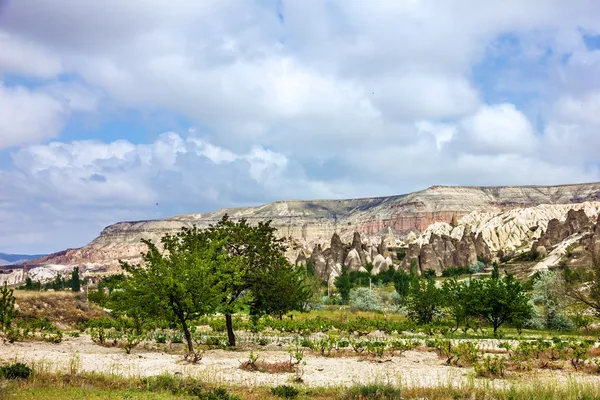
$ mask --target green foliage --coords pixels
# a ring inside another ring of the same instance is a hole
[[[505,358],[494,355],[495,356],[486,355],[481,362],[474,364],[474,369],[477,376],[484,377],[503,377],[506,369],[506,362]]]
[[[26,280],[25,285],[18,288],[21,290],[35,291],[39,291],[43,288],[41,282],[37,281],[32,281],[31,277],[27,277]]]
[[[17,312],[15,309],[15,300],[14,293],[13,289],[8,289],[6,281],[3,286],[0,290],[0,330],[5,331],[10,330],[12,323],[13,319],[17,316]]]
[[[435,280],[431,279],[413,279],[410,285],[410,289],[406,304],[408,315],[413,321],[422,324],[428,324],[432,322],[435,316],[439,313],[443,298],[442,290],[436,287]]]
[[[427,279],[435,279],[436,275],[436,272],[432,269],[427,269],[422,272],[422,278]]]
[[[410,284],[414,277],[409,276],[404,270],[398,269],[395,273],[393,278],[393,282],[395,290],[399,297],[399,305],[403,305],[410,292]]]
[[[485,264],[481,261],[478,260],[469,266],[469,272],[473,274],[481,272],[485,267]]]
[[[71,290],[75,292],[79,292],[81,289],[81,283],[79,273],[79,267],[75,266],[71,274],[70,285]]]
[[[367,288],[357,288],[350,291],[349,300],[349,304],[352,309],[358,311],[379,311],[382,309],[382,305],[380,299],[371,291]]]
[[[347,269],[344,265],[339,276],[335,278],[334,284],[337,290],[341,297],[344,304],[348,304],[350,297],[350,292],[352,288],[352,283]]]
[[[26,379],[30,377],[33,372],[31,368],[27,365],[23,363],[15,363],[7,365],[0,366],[0,378],[7,379]]]
[[[271,393],[275,396],[282,398],[295,398],[299,395],[299,391],[296,387],[288,385],[280,385],[275,387],[271,388]]]
[[[533,250],[525,252],[524,252],[518,255],[514,258],[515,261],[530,262],[538,261],[540,259],[540,255],[537,251]]]
[[[201,400],[241,400],[239,397],[231,394],[224,388],[217,388],[212,391],[208,391],[198,394],[198,399]]]
[[[451,267],[445,268],[442,272],[442,277],[457,277],[463,275],[467,275],[471,274],[471,271],[469,267],[459,266],[457,267]]]
[[[344,399],[361,400],[365,399],[382,400],[396,400],[402,398],[402,394],[401,389],[390,384],[374,383],[363,385],[357,385],[349,388],[343,397]]]
[[[253,278],[257,281],[253,284],[252,297],[249,303],[253,313],[262,315],[263,314],[274,315],[279,317],[293,310],[304,310],[308,308],[307,301],[313,297],[314,287],[305,272],[302,268],[282,267],[280,268],[264,269]]]
[[[195,228],[183,230],[178,235],[167,235],[161,240],[165,253],[161,253],[155,244],[147,240],[142,241],[148,246],[148,250],[143,256],[143,265],[120,264],[129,275],[121,284],[121,290],[114,292],[110,300],[110,304],[117,314],[139,319],[159,319],[178,324],[183,330],[187,340],[189,354],[193,352],[193,346],[188,325],[189,321],[206,314],[214,312],[222,294],[220,286],[213,281],[214,260],[216,256],[213,246],[206,241],[193,240],[199,236],[199,231]]]
[[[160,240],[165,252],[160,252],[155,244],[146,240],[142,240],[149,248],[143,259],[143,265],[134,266],[122,262],[122,266],[129,275],[110,296],[108,303],[119,315],[127,315],[136,320],[156,319],[180,326],[185,336],[189,353],[193,352],[189,322],[203,315],[218,311],[225,314],[226,326],[230,346],[235,346],[235,336],[233,330],[232,315],[243,306],[249,306],[250,314],[254,316],[272,314],[280,317],[291,310],[303,310],[308,300],[313,294],[312,288],[307,282],[307,275],[305,270],[291,266],[285,258],[283,240],[275,237],[275,228],[270,226],[270,221],[251,226],[244,219],[234,223],[225,215],[218,223],[206,229],[185,228],[176,235],[167,235]]]
[[[409,250],[406,248],[398,248],[396,251],[396,256],[398,261],[402,261],[405,258],[407,250]]]
[[[592,246],[588,252],[590,256],[591,262],[588,268],[579,268],[576,272],[568,268],[564,271],[565,286],[565,290],[568,297],[576,303],[584,306],[594,311],[596,315],[600,315],[600,253],[596,247]]]

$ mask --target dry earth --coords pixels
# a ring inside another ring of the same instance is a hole
[[[0,344],[0,360],[6,362],[16,360],[31,363],[49,372],[68,372],[75,368],[79,371],[106,373],[129,377],[151,376],[163,373],[180,373],[185,376],[193,376],[215,384],[229,384],[247,386],[270,386],[292,382],[292,374],[272,374],[239,370],[240,363],[248,359],[249,350],[230,351],[218,350],[207,351],[202,361],[197,364],[185,363],[181,356],[137,347],[129,356],[120,348],[98,346],[93,343],[87,334],[77,338],[67,337],[60,345],[41,342],[23,342],[11,344]],[[394,357],[382,362],[362,360],[356,357],[321,357],[314,355],[305,355],[304,384],[315,387],[336,386],[347,386],[377,382],[383,382],[422,387],[440,386],[463,387],[473,382],[472,369],[447,366],[433,352],[419,351],[410,351],[399,357]],[[600,375],[593,375],[559,371],[537,371],[506,379],[488,380],[476,379],[474,384],[500,388],[515,382],[532,383],[533,379],[547,380],[564,384],[574,380],[600,385]],[[261,360],[272,362],[288,360],[288,353],[283,350],[258,351]]]

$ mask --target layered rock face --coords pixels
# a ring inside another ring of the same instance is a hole
[[[354,232],[353,239],[351,244],[344,244],[337,233],[333,234],[328,248],[323,249],[322,244],[316,244],[308,260],[306,258],[305,251],[301,249],[296,259],[296,265],[304,265],[308,262],[312,263],[316,273],[321,279],[331,282],[340,274],[343,266],[350,271],[366,271],[365,267],[370,263],[373,267],[371,274],[377,274],[390,268],[393,264],[392,258],[388,255],[383,238],[379,246],[374,246],[363,243],[359,232]]]
[[[528,235],[529,226],[517,220],[509,221],[505,213],[541,204],[570,206],[587,201],[600,199],[600,183],[554,186],[492,187],[451,187],[437,186],[406,195],[348,200],[282,201],[255,207],[222,210],[211,213],[182,215],[155,221],[122,222],[109,226],[91,243],[79,249],[71,249],[26,263],[31,266],[42,265],[78,265],[84,269],[119,271],[118,260],[137,262],[145,248],[139,241],[144,238],[157,242],[164,234],[176,232],[182,227],[195,225],[202,228],[218,221],[226,213],[233,219],[246,218],[250,223],[271,220],[281,236],[290,238],[291,250],[289,256],[293,261],[300,249],[314,250],[310,255],[325,273],[338,270],[346,263],[353,268],[367,261],[367,255],[373,263],[377,254],[387,258],[386,249],[398,245],[407,234],[413,234],[406,241],[417,239],[437,250],[444,246],[444,266],[450,261],[453,246],[461,245],[464,229],[469,224],[474,235],[473,243],[462,243],[463,248],[471,252],[480,233],[492,252],[506,245],[517,246],[521,237]],[[340,244],[352,242],[355,232],[360,233],[365,243],[348,249],[348,254],[342,252]],[[426,238],[417,236],[435,222],[446,231],[442,232],[431,230]],[[458,231],[448,224],[455,218],[463,223]],[[426,266],[439,261],[431,261],[430,254],[423,254]],[[485,222],[478,222],[482,212],[487,215]],[[441,238],[431,241],[433,232]],[[458,243],[443,237],[443,235],[456,239]],[[334,232],[338,236],[333,243]],[[317,249],[321,244],[321,256]],[[494,228],[488,228],[483,224],[488,224]],[[351,252],[351,261],[347,261]]]

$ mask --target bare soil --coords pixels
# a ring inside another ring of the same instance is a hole
[[[36,367],[51,372],[101,372],[127,377],[151,376],[166,373],[179,373],[185,376],[194,376],[216,384],[251,386],[272,386],[291,382],[295,374],[285,373],[269,373],[245,371],[239,368],[241,363],[248,360],[250,350],[227,351],[223,350],[209,350],[198,364],[186,363],[181,354],[173,354],[168,345],[158,349],[135,348],[129,356],[121,348],[100,346],[93,343],[87,334],[78,338],[66,337],[62,343],[56,344],[35,341],[10,344],[0,344],[0,361],[5,362],[16,360],[29,363],[35,363]],[[347,386],[377,382],[387,382],[412,387],[465,386],[483,383],[483,379],[473,379],[473,369],[448,366],[432,352],[420,351],[408,351],[401,356],[389,357],[375,361],[352,357],[323,357],[312,354],[305,355],[306,364],[302,376],[304,384],[315,387],[338,386]],[[487,386],[502,387],[516,381],[529,382],[533,379],[546,379],[566,383],[573,379],[600,384],[600,375],[542,370],[513,376],[509,379],[501,379],[486,381]],[[259,359],[271,363],[289,361],[289,356],[284,347],[280,350],[269,349],[262,351],[255,348],[254,353],[259,355]]]

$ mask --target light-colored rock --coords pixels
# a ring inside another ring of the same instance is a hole
[[[134,263],[141,262],[140,254],[147,249],[139,240],[144,238],[158,243],[163,234],[176,232],[183,227],[206,227],[217,222],[226,214],[233,220],[246,219],[252,224],[271,220],[280,237],[289,238],[294,247],[288,255],[293,263],[299,248],[314,249],[316,245],[325,246],[336,232],[344,243],[350,242],[355,232],[359,232],[365,244],[379,245],[383,239],[385,245],[400,243],[400,239],[409,244],[414,242],[413,237],[421,240],[420,244],[429,243],[429,236],[418,235],[424,231],[461,239],[464,226],[470,225],[473,233],[480,233],[492,252],[505,248],[514,250],[537,240],[551,218],[563,219],[569,208],[583,209],[588,216],[597,215],[599,210],[598,203],[585,201],[597,199],[600,192],[600,183],[575,185],[506,187],[458,187],[436,186],[420,191],[400,196],[343,200],[303,201],[281,201],[255,207],[225,209],[210,213],[180,215],[161,220],[116,223],[105,228],[98,238],[82,248],[66,250],[26,263],[31,266],[59,265],[78,266],[85,270],[120,272],[118,260]],[[362,263],[366,262],[366,255],[357,248]],[[448,224],[453,218],[458,219],[458,226],[453,227]],[[322,267],[327,268],[327,260],[318,259]],[[331,251],[327,258],[338,261]]]
[[[358,271],[363,265],[361,261],[360,256],[358,252],[354,247],[348,254],[345,261],[345,267],[350,271]]]
[[[383,255],[379,254],[377,254],[374,259],[373,262],[373,268],[372,272],[374,275],[378,274],[383,271],[387,270],[388,268],[386,261],[386,259]],[[391,263],[391,258],[390,261]]]

